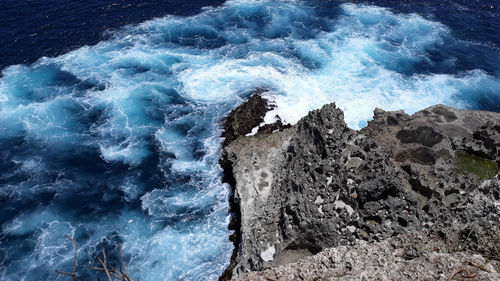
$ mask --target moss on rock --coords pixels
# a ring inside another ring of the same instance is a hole
[[[455,154],[455,164],[456,166],[455,171],[460,174],[470,175],[471,174],[477,176],[481,180],[482,180],[494,177],[499,171],[499,169],[496,163],[490,160],[484,158],[469,154],[464,151],[457,151]]]

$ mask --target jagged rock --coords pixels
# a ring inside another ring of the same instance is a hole
[[[260,125],[264,121],[264,117],[267,112],[272,109],[272,107],[265,98],[262,97],[262,93],[268,91],[264,89],[256,89],[246,102],[232,110],[230,114],[223,120],[223,128],[224,130],[222,136],[225,140],[223,145],[226,146],[239,137],[244,136],[252,131],[252,129]]]
[[[254,271],[281,265],[317,253],[323,249],[349,243],[357,239],[378,241],[409,230],[417,230],[420,225],[417,213],[417,202],[409,197],[399,181],[395,170],[391,165],[385,152],[369,139],[348,128],[343,119],[343,112],[331,104],[311,113],[292,128],[271,134],[258,134],[252,137],[239,138],[224,149],[223,158],[226,163],[232,163],[232,175],[235,180],[234,200],[241,210],[240,242],[233,272],[233,276],[241,276],[247,271]],[[379,206],[377,212],[373,212],[375,204]]]
[[[499,280],[500,276],[497,271],[494,264],[482,256],[469,254],[462,252],[450,251],[448,247],[440,237],[424,232],[399,236],[381,242],[371,243],[361,241],[353,246],[343,246],[328,249],[314,256],[305,258],[295,263],[259,272],[252,272],[243,278],[235,278],[234,280],[248,281],[291,280],[401,280],[492,280]]]
[[[411,116],[401,111],[387,112],[380,109],[375,110],[373,119],[361,132],[373,140],[389,154],[391,162],[399,172],[401,181],[424,206],[432,197],[448,205],[468,197],[470,191],[478,187],[480,182],[496,175],[498,171],[500,140],[500,114],[491,112],[460,110],[442,105],[436,105],[418,112]]]
[[[316,255],[340,246],[355,247],[363,240],[372,243],[425,229],[444,233],[443,241],[460,241],[463,233],[474,233],[474,242],[469,241],[467,250],[483,254],[491,252],[497,245],[492,245],[490,239],[497,236],[499,208],[499,177],[492,178],[498,171],[498,154],[500,114],[485,112],[460,111],[443,106],[435,106],[410,116],[401,111],[389,113],[376,108],[374,118],[367,127],[359,132],[348,128],[343,119],[343,112],[331,103],[318,110],[312,111],[295,125],[282,131],[262,130],[254,136],[237,138],[224,147],[221,162],[224,172],[224,180],[233,186],[232,211],[236,213],[232,226],[237,232],[232,238],[236,245],[231,264],[222,279],[240,278],[251,272],[275,268],[299,261],[308,256]],[[492,171],[479,174],[474,167],[486,164]],[[476,163],[470,168],[469,161]]]

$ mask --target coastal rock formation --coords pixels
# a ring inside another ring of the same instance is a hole
[[[264,120],[265,113],[270,109],[269,102],[260,95],[266,90],[258,90],[252,95],[251,95],[245,103],[235,108],[224,120],[223,125],[224,131],[222,135],[224,138],[224,146],[226,146],[237,138],[250,133],[253,128],[259,126]]]
[[[410,116],[401,111],[391,112],[386,112],[379,109],[375,110],[374,118],[361,132],[372,139],[389,154],[392,164],[401,171],[402,182],[407,185],[407,189],[426,206],[428,201],[440,201],[446,205],[450,205],[468,197],[467,192],[478,187],[480,182],[496,175],[500,164],[500,114],[491,112],[459,110],[442,105],[437,105],[416,113]]]
[[[427,280],[498,280],[499,276],[493,264],[480,255],[471,255],[464,252],[456,252],[447,251],[447,245],[438,237],[425,232],[420,232],[413,234],[394,237],[381,242],[371,243],[362,241],[352,246],[342,246],[327,249],[317,255],[280,267],[258,272],[252,272],[243,278],[235,278],[235,280],[249,281],[290,280]]]
[[[270,124],[263,124],[266,113],[274,108],[274,105],[270,104],[268,100],[261,95],[267,91],[267,89],[256,89],[246,102],[232,110],[228,116],[223,121],[223,131],[222,136],[224,139],[223,145],[226,146],[239,137],[252,133],[252,130],[257,129],[256,134],[257,132],[264,133],[271,133],[277,130],[282,130],[291,127],[289,124],[283,124],[278,115],[276,123]]]
[[[231,265],[222,279],[242,278],[251,272],[269,270],[277,274],[285,266],[290,274],[285,280],[297,278],[304,263],[317,263],[316,259],[331,258],[324,268],[315,270],[317,277],[335,276],[339,269],[335,261],[342,251],[367,257],[359,263],[374,267],[369,253],[389,251],[388,245],[395,239],[410,239],[408,235],[424,230],[439,238],[436,243],[451,251],[445,254],[426,252],[422,254],[426,261],[447,259],[458,262],[464,260],[467,253],[454,253],[466,251],[499,258],[498,248],[500,183],[498,179],[500,115],[495,113],[457,110],[442,106],[435,106],[410,116],[401,112],[387,112],[377,109],[374,118],[365,129],[358,132],[349,128],[344,121],[343,112],[332,103],[310,113],[291,128],[279,131],[264,130],[253,136],[236,137],[224,147],[221,164],[224,169],[224,180],[233,186],[232,211],[236,214],[232,226],[237,232],[233,238],[236,246]],[[417,260],[402,265],[401,270],[416,268]],[[384,275],[380,268],[372,272]],[[458,249],[452,245],[462,245],[465,239],[465,245]],[[302,279],[313,280],[314,274]],[[442,272],[449,270],[443,264]],[[386,276],[400,277],[394,273]]]

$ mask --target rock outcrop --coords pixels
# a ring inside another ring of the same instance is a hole
[[[405,274],[411,269],[416,270],[425,262],[445,261],[465,262],[469,254],[481,254],[483,258],[475,257],[473,263],[487,263],[486,259],[500,259],[499,229],[500,185],[498,174],[500,139],[500,114],[488,112],[456,110],[445,106],[435,106],[410,116],[400,112],[387,112],[377,109],[374,118],[365,129],[358,132],[349,128],[344,121],[343,112],[332,103],[310,113],[291,128],[285,129],[279,123],[278,130],[262,130],[254,136],[233,138],[224,148],[221,164],[225,171],[224,178],[233,188],[232,211],[236,213],[232,226],[237,232],[232,238],[236,246],[231,265],[223,279],[265,276],[255,272],[263,271],[278,280],[307,279],[333,277],[344,271],[336,261],[346,252],[358,255],[357,266],[376,267],[377,263],[369,256],[378,252],[405,251],[406,244],[391,241],[411,241],[410,235],[419,235],[439,246],[431,251],[424,247],[418,257],[425,260],[412,259],[393,267]],[[404,275],[384,272],[383,263],[378,263],[378,269],[373,269],[374,274],[404,280]],[[478,275],[486,278],[495,277],[497,263]],[[440,269],[420,277],[430,277],[453,268],[443,263]],[[364,273],[353,268],[350,276],[361,279]],[[305,277],[298,274],[307,266],[315,269]],[[388,257],[387,264],[396,263],[405,257]],[[330,260],[317,268],[315,264],[323,259]]]
[[[441,105],[437,105],[416,113],[410,116],[401,111],[391,112],[386,112],[379,109],[375,110],[374,118],[361,132],[372,139],[387,152],[393,165],[401,171],[401,177],[408,190],[412,190],[413,195],[421,201],[425,208],[431,206],[425,202],[430,201],[435,204],[439,200],[445,206],[452,205],[457,202],[468,198],[468,191],[478,188],[480,182],[486,179],[494,177],[499,171],[500,159],[500,114],[491,112],[459,110]]]
[[[273,108],[269,105],[267,100],[260,95],[267,90],[261,89],[257,90],[250,96],[246,102],[232,110],[230,114],[223,120],[223,132],[222,137],[224,137],[224,141],[223,145],[226,146],[239,137],[250,133],[253,128],[259,126],[264,121],[264,117],[267,111]]]
[[[235,280],[249,281],[290,280],[404,280],[426,280],[430,281],[441,280],[498,280],[497,270],[486,258],[479,255],[471,255],[464,252],[447,251],[446,246],[441,239],[424,232],[399,236],[380,242],[372,243],[362,241],[352,246],[342,246],[327,249],[314,256],[280,267],[258,272],[251,272],[243,278],[235,278]]]

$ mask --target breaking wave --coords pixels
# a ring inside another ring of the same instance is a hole
[[[116,242],[122,243],[131,275],[142,280],[216,280],[229,263],[232,249],[227,228],[229,187],[222,183],[218,159],[221,145],[219,120],[240,103],[256,88],[270,88],[266,96],[278,106],[266,116],[266,122],[272,122],[276,114],[289,123],[295,123],[310,110],[335,101],[345,112],[346,121],[353,129],[365,126],[375,107],[391,110],[404,109],[408,114],[439,102],[460,108],[500,110],[500,80],[497,74],[479,69],[459,69],[457,65],[468,47],[467,42],[456,40],[446,26],[414,14],[398,14],[384,8],[351,4],[344,4],[320,11],[308,3],[284,1],[229,1],[219,8],[205,8],[201,14],[189,17],[168,16],[125,28],[115,34],[112,39],[53,58],[42,58],[32,65],[15,65],[4,69],[0,81],[0,279],[5,280],[63,280],[53,271],[71,269],[73,249],[63,235],[73,236],[79,243],[79,265],[87,265],[102,244],[112,253]],[[489,59],[500,62],[500,55],[494,50]],[[83,267],[82,278],[93,274]]]

